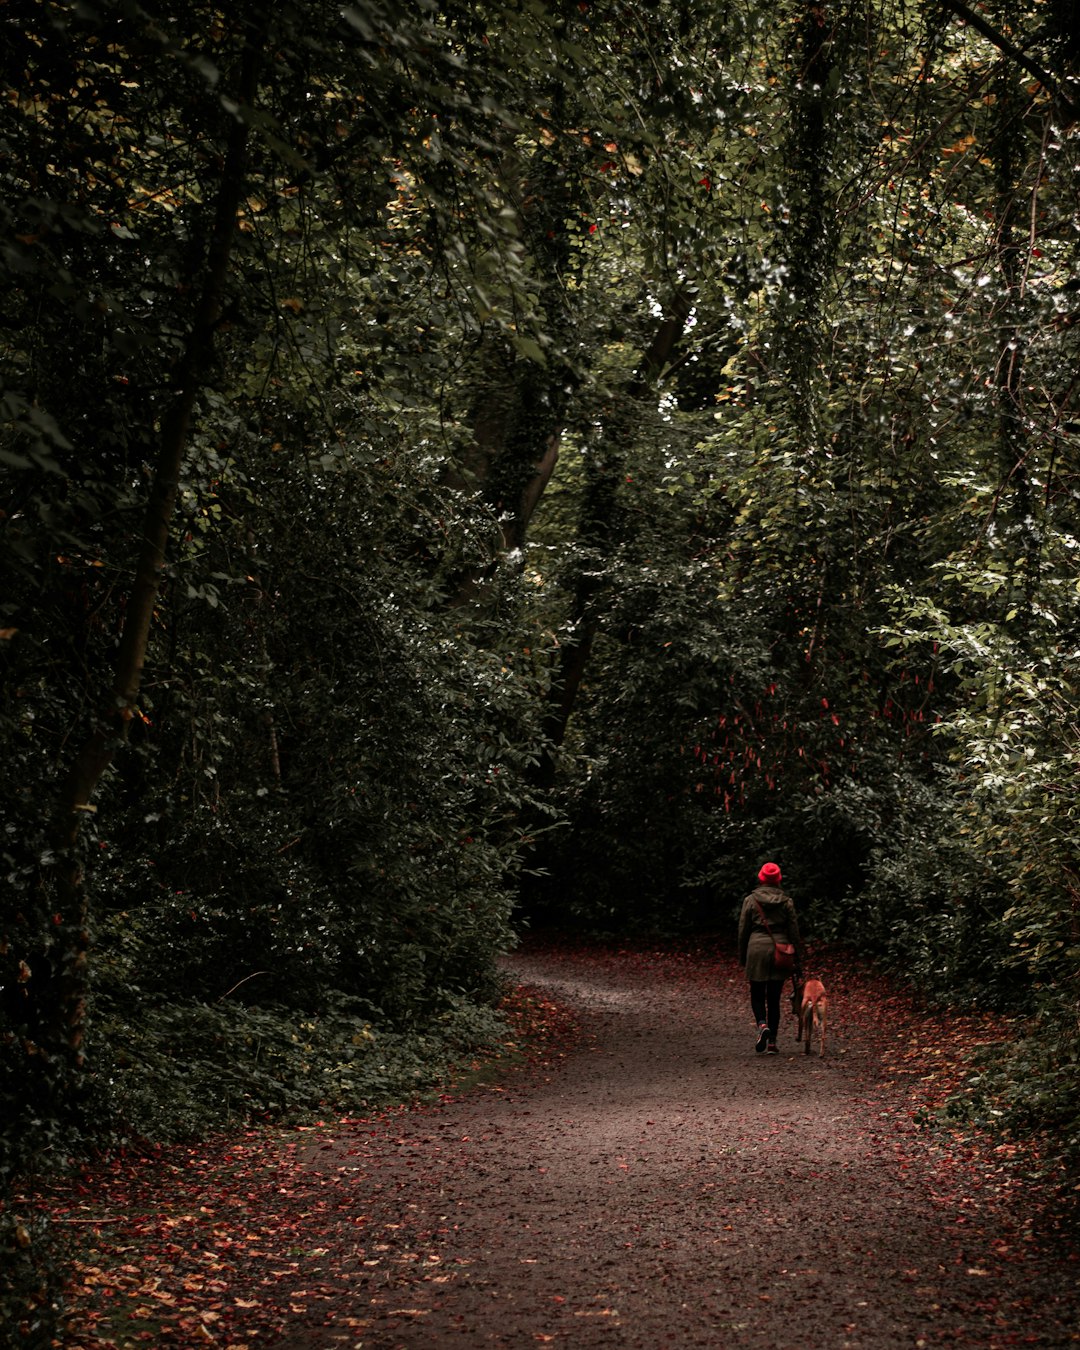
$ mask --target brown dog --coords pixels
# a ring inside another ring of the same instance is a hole
[[[793,1004],[797,1002],[799,1023],[797,1041],[803,1040],[805,1030],[805,1054],[811,1053],[811,1043],[814,1026],[818,1031],[819,1055],[824,1055],[825,1045],[827,998],[823,983],[818,979],[811,979],[806,981],[797,989]]]

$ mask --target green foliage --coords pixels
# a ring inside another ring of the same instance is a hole
[[[0,1343],[25,1350],[52,1350],[59,1327],[64,1271],[60,1248],[45,1216],[28,1203],[13,1203],[0,1212]]]
[[[954,1115],[1021,1141],[1041,1155],[1046,1172],[1067,1181],[1080,1169],[1080,1052],[1073,1030],[1061,1024],[1070,1014],[1054,990],[1041,995],[1029,1018],[1015,1024],[1013,1038],[980,1053],[976,1062],[977,1070],[950,1108]]]
[[[321,1011],[300,1011],[266,1001],[245,1005],[232,998],[212,1003],[176,999],[142,1005],[134,1022],[127,991],[113,989],[95,999],[94,1018],[104,1049],[87,1088],[100,1140],[111,1147],[195,1138],[254,1121],[302,1119],[317,1113],[357,1114],[381,1104],[418,1098],[443,1084],[463,1059],[498,1050],[505,1038],[505,1025],[496,1012],[460,997],[444,993],[441,1010],[415,1031],[392,1031],[372,1022],[370,1005],[344,994],[329,994]]]
[[[972,1085],[972,1111],[996,1111],[992,1119],[1011,1130],[1046,1131],[1071,1166],[1078,1159],[1075,1092],[1060,1066],[1076,1057],[1076,1008],[1080,990],[1080,942],[1077,937],[1076,796],[1068,785],[1075,779],[1078,746],[1071,634],[1078,632],[1074,599],[1050,572],[1039,606],[1025,614],[1006,560],[975,565],[958,560],[947,565],[941,603],[907,600],[900,611],[903,622],[888,640],[903,649],[933,641],[958,678],[965,695],[941,729],[952,751],[946,772],[953,791],[938,813],[938,837],[982,879],[974,896],[954,882],[962,935],[977,979],[971,998],[1011,996],[1006,1006],[1025,1008],[1032,1016]],[[968,993],[968,982],[946,968],[926,981],[944,994],[951,984]],[[909,827],[907,848],[925,847],[925,820]],[[983,930],[976,948],[971,922]]]
[[[870,856],[865,887],[845,901],[834,925],[822,935],[873,955],[884,967],[903,976],[942,1006],[972,1004],[1003,1009],[1023,1007],[1030,997],[1029,983],[1010,968],[1012,938],[1007,879],[957,823],[954,803],[946,776],[935,783],[908,783],[892,822],[891,839],[881,841]]]
[[[504,207],[492,145],[513,136],[522,50],[546,72],[555,39],[545,18],[501,27],[503,56],[491,54],[469,6],[442,15],[326,5],[173,13],[108,1],[76,9],[52,5],[44,31],[12,17],[28,80],[1,115],[9,157],[2,260],[14,295],[1,352],[5,389],[2,637],[4,893],[0,922],[5,1183],[43,1150],[96,1128],[79,1080],[48,1040],[48,1024],[82,1025],[56,978],[63,950],[82,926],[51,897],[64,775],[107,704],[156,445],[180,384],[199,384],[177,499],[177,526],[152,618],[138,704],[80,840],[93,931],[88,983],[122,1021],[173,1000],[218,999],[235,987],[310,1011],[336,992],[363,999],[385,1029],[428,1021],[452,999],[491,997],[493,955],[512,941],[508,919],[528,797],[520,778],[536,737],[532,671],[523,681],[508,661],[521,644],[513,628],[479,631],[444,603],[451,579],[498,529],[489,512],[449,485],[448,468],[468,437],[431,391],[452,376],[482,325],[530,332],[521,249]],[[246,187],[210,359],[181,375],[214,226],[223,142],[238,115],[252,127]],[[273,49],[254,107],[237,109],[232,89],[246,44]],[[478,319],[472,300],[480,255],[501,280]],[[92,1075],[108,1053],[103,1025],[88,1022],[83,1046]],[[492,589],[512,607],[512,578]]]
[[[675,193],[665,218],[671,254],[687,258],[671,240],[707,238],[723,265],[694,275],[695,323],[653,406],[633,406],[634,438],[612,457],[612,434],[586,439],[582,453],[609,456],[601,531],[595,517],[573,538],[560,502],[566,572],[540,561],[549,601],[576,571],[589,576],[594,655],[567,734],[560,779],[571,824],[553,858],[546,913],[605,928],[723,922],[763,856],[779,856],[816,934],[869,949],[937,998],[1052,1009],[1036,1033],[1067,1059],[1075,1052],[1076,938],[1076,423],[1062,369],[1075,367],[1076,238],[1061,226],[1076,206],[1076,138],[1058,135],[1052,109],[994,49],[929,8],[884,8],[869,63],[854,32],[831,31],[825,78],[800,84],[805,68],[768,28],[741,33],[747,78],[736,100],[719,95],[733,68],[722,58],[702,100],[725,130],[709,136],[694,122],[678,153],[708,150],[712,163],[693,180],[705,198],[724,184],[706,218]],[[595,362],[608,387],[618,388],[649,333],[614,326]],[[1041,1068],[1014,1092],[1037,1116],[1056,1096]],[[964,80],[994,78],[995,96],[965,107]],[[588,503],[590,476],[573,462],[561,483]],[[769,104],[754,76],[771,65],[785,94]],[[789,171],[782,185],[760,171],[777,150]],[[828,111],[843,97],[843,122]]]
[[[939,996],[1040,1003],[1061,1057],[1074,1053],[1078,958],[1076,466],[1076,137],[1045,96],[981,37],[927,3],[839,13],[827,36],[807,6],[464,3],[181,7],[101,1],[16,7],[6,29],[25,77],[1,109],[0,263],[10,298],[0,344],[2,860],[0,1082],[3,1181],[108,1116],[110,1133],[173,1132],[267,1110],[407,1086],[444,1010],[486,1003],[526,872],[531,916],[606,929],[724,927],[765,855],[779,858],[814,935],[865,946]],[[82,1011],[58,975],[83,923],[56,900],[65,776],[109,706],[158,448],[185,391],[194,392],[169,548],[146,639],[138,700],[79,838],[93,945],[84,975],[89,1082],[51,1043]],[[249,129],[240,212],[223,233],[214,218],[231,131]],[[1055,20],[1021,5],[1014,24],[1064,67],[1073,58]],[[227,234],[230,255],[211,333],[198,304],[214,247]],[[1017,1091],[1016,1111],[1057,1111],[1042,1069]],[[369,1022],[387,1072],[359,1047],[346,1074],[338,1049]],[[237,103],[237,74],[252,51],[266,57],[251,106]]]

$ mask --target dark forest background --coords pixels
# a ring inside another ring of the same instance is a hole
[[[1080,33],[1072,0],[989,0],[975,12],[952,0],[741,0],[256,3],[13,0],[3,9],[0,402],[0,873],[0,1241],[32,1285],[47,1262],[47,1238],[11,1199],[24,1180],[79,1152],[409,1090],[433,1064],[497,1034],[495,959],[525,930],[725,935],[761,861],[776,858],[813,939],[859,950],[945,1003],[981,1002],[1016,1018],[1017,1037],[971,1085],[971,1111],[990,1092],[1001,1129],[1043,1133],[1071,1167],[1080,1159],[1080,734]]]

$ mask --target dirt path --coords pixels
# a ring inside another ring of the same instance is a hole
[[[839,990],[825,1059],[804,1056],[787,1021],[780,1056],[757,1056],[740,973],[662,957],[599,961],[597,953],[517,956],[513,974],[585,1012],[593,1042],[540,1087],[459,1101],[436,1118],[406,1119],[395,1143],[399,1167],[382,1180],[384,1140],[351,1155],[330,1147],[310,1156],[311,1167],[334,1170],[348,1155],[377,1182],[367,1205],[389,1241],[367,1268],[364,1347],[561,1343],[573,1346],[891,1347],[928,1345],[1063,1345],[1079,1341],[1076,1266],[1039,1253],[995,1162],[986,1173],[920,1144],[903,1070],[880,1063],[882,1027],[858,1028],[846,1022]],[[322,1332],[308,1339],[294,1331],[280,1347],[331,1344]],[[988,1203],[978,1197],[989,1178]]]
[[[926,1346],[1080,1345],[1079,1263],[1060,1240],[1042,1245],[1036,1198],[1016,1181],[1005,1150],[982,1149],[921,1129],[912,1114],[938,1087],[936,1025],[865,1009],[865,989],[835,973],[827,1056],[805,1057],[785,1019],[779,1056],[756,1055],[742,977],[729,960],[636,953],[519,953],[508,965],[517,979],[580,1011],[588,1035],[577,1050],[546,1070],[427,1109],[300,1134],[269,1158],[232,1149],[247,1188],[232,1202],[207,1177],[203,1220],[183,1226],[159,1288],[166,1298],[187,1288],[189,1313],[161,1343],[297,1350],[558,1345],[584,1347],[876,1350]],[[272,1248],[259,1234],[281,1230],[281,1210],[291,1215],[292,1246]],[[288,1316],[274,1326],[256,1311],[272,1299]]]

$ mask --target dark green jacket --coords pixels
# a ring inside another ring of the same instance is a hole
[[[800,933],[794,901],[777,886],[759,885],[743,902],[739,925],[739,959],[751,981],[784,978],[775,973],[772,962],[773,940],[795,943],[798,966],[803,966],[804,946]],[[759,903],[772,931],[770,935],[758,910]]]

